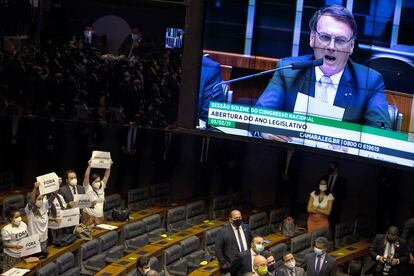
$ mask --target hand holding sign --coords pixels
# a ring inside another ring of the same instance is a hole
[[[37,184],[39,188],[40,195],[48,194],[56,191],[59,190],[59,178],[56,173],[52,172],[52,173],[47,174],[36,177],[37,181],[35,184],[35,188]],[[39,184],[36,183],[38,182]]]
[[[20,256],[23,257],[31,255],[36,253],[41,252],[41,248],[38,234],[37,234],[30,236],[22,239],[22,240],[19,241],[19,243],[22,247],[22,252],[21,250]]]

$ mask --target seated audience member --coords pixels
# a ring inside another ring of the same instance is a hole
[[[67,204],[67,207],[72,208],[76,206],[73,195],[78,194],[85,194],[85,191],[83,186],[77,184],[77,177],[76,173],[72,170],[67,170],[64,175],[64,179],[63,179],[66,185],[64,185],[59,189],[59,193],[64,199]]]
[[[95,226],[104,222],[104,208],[105,194],[105,190],[108,180],[110,176],[110,168],[105,170],[104,176],[101,181],[101,177],[95,173],[90,176],[91,164],[92,160],[89,160],[87,169],[86,169],[83,181],[83,185],[85,189],[85,191],[89,196],[92,203],[92,207],[83,209],[82,218],[83,224],[89,225],[93,225]],[[112,159],[111,161],[111,167],[112,165]]]
[[[253,264],[253,272],[256,274],[254,275],[265,276],[271,275],[268,273],[267,260],[264,256],[258,255],[254,257]]]
[[[87,24],[84,29],[83,33],[80,38],[80,42],[82,42],[84,46],[91,47],[99,51],[102,51],[104,48],[103,44],[102,37],[99,36],[95,34],[95,32],[94,28],[91,24]]]
[[[35,181],[34,186],[32,191],[30,200],[27,204],[25,210],[28,222],[28,231],[30,236],[37,234],[39,235],[39,239],[41,246],[41,252],[39,258],[43,258],[47,257],[48,253],[48,224],[50,219],[48,215],[49,210],[52,205],[55,198],[54,193],[48,198],[44,195],[40,195],[40,191],[39,189],[40,183]]]
[[[7,219],[9,223],[4,226],[1,231],[2,238],[3,244],[3,272],[6,272],[16,264],[22,261],[22,258],[20,257],[21,249],[24,247],[18,243],[20,240],[28,236],[27,224],[22,221],[21,214],[17,208],[12,207],[8,212]]]
[[[142,52],[143,35],[140,27],[138,26],[134,26],[131,30],[131,34],[128,34],[124,39],[118,51],[118,54],[121,55],[128,57],[135,56],[139,56]]]
[[[408,263],[409,259],[409,249],[407,243],[403,238],[399,238],[399,229],[395,226],[390,226],[386,234],[378,234],[375,238],[370,247],[369,253],[372,258],[376,261],[374,276],[387,275],[395,276],[400,275],[405,275],[401,271],[401,265]]]
[[[276,263],[274,257],[271,253],[272,252],[265,250],[267,251],[263,251],[261,255],[267,259],[267,262],[268,272],[270,276],[274,276],[277,275],[276,267]]]
[[[362,265],[360,261],[355,260],[351,260],[348,265],[348,275],[351,276],[360,276],[362,271]]]
[[[328,240],[324,237],[318,237],[315,242],[314,248],[314,252],[306,255],[304,260],[306,275],[312,276],[316,275],[321,276],[335,276],[336,274],[337,267],[335,258],[330,256],[326,253],[328,246]]]
[[[282,259],[283,258],[284,265],[282,269],[280,269],[276,275],[279,276],[303,276],[306,274],[305,273],[304,269],[300,267],[296,267],[296,263],[293,254],[289,252],[287,252],[283,255]]]
[[[137,261],[137,268],[135,274],[134,272],[134,276],[142,276],[147,275],[146,273],[150,271],[151,271],[150,264],[150,258],[146,256],[141,256]]]
[[[248,225],[243,223],[241,212],[237,210],[232,210],[229,215],[229,224],[227,224],[220,229],[215,242],[215,252],[220,265],[221,270],[224,274],[230,272],[231,264],[236,258],[239,253],[250,249],[250,244],[252,240],[252,235],[250,229]]]
[[[410,259],[409,263],[411,264],[410,268],[410,272],[413,276],[414,274],[414,256],[413,258],[414,252],[414,202],[411,206],[411,218],[406,221],[402,232],[401,237],[407,241],[410,251]]]
[[[247,272],[253,271],[253,261],[255,257],[261,254],[264,250],[264,239],[259,236],[255,236],[251,242],[251,246],[250,250],[244,251],[239,253],[235,260],[232,262],[231,267],[231,274],[233,275],[237,275],[241,276],[245,274]]]
[[[307,225],[307,230],[309,234],[316,230],[327,227],[329,227],[329,215],[332,209],[334,198],[331,193],[326,193],[327,189],[327,182],[325,179],[321,179],[318,188],[310,194],[310,195],[307,207],[308,216]]]
[[[153,270],[149,270],[149,271],[145,273],[145,276],[159,276],[160,275],[157,271]]]

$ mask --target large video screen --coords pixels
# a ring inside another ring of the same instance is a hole
[[[203,54],[201,64],[198,100],[197,129],[294,144],[380,160],[414,168],[414,53],[413,22],[414,1],[282,1],[228,1],[205,1]]]

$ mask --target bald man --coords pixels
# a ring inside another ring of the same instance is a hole
[[[256,255],[253,261],[253,272],[254,272],[256,276],[269,276],[267,264],[267,259],[264,257],[260,255]]]
[[[216,255],[223,273],[229,273],[232,264],[240,252],[242,252],[250,250],[250,246],[252,239],[252,235],[250,229],[248,225],[243,223],[241,212],[238,210],[232,210],[229,215],[229,223],[222,227],[217,236],[215,243],[215,249]]]

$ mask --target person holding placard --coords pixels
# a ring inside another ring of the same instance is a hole
[[[54,198],[52,205],[50,209],[49,220],[49,224],[48,226],[51,231],[53,241],[57,239],[63,234],[61,229],[55,229],[60,222],[62,217],[62,210],[65,210],[68,206],[63,197],[63,196],[56,192],[49,195],[51,196],[53,194]]]
[[[47,245],[48,239],[48,224],[49,220],[56,221],[56,219],[50,218],[49,219],[48,212],[53,204],[55,197],[53,193],[47,199],[45,195],[41,195],[39,187],[40,183],[35,181],[34,186],[30,200],[27,204],[25,210],[28,221],[28,226],[29,234],[32,235],[38,234],[41,247],[41,252],[39,258],[43,258],[47,257],[48,253]]]
[[[74,195],[77,194],[85,194],[85,191],[83,186],[77,184],[77,176],[74,170],[69,170],[65,172],[64,176],[64,180],[67,185],[63,185],[59,190],[59,195],[60,193],[63,197],[69,208],[72,208],[76,206],[75,202],[74,201]]]
[[[20,213],[18,209],[13,207],[8,211],[7,220],[10,222],[2,228],[1,233],[3,244],[3,251],[4,255],[3,260],[3,272],[6,272],[16,264],[22,261],[20,254],[23,246],[19,244],[19,241],[28,236],[27,224],[23,222]]]
[[[88,166],[85,172],[83,183],[86,192],[90,197],[92,204],[91,208],[84,208],[82,215],[82,220],[85,225],[93,225],[95,226],[104,222],[104,214],[103,210],[105,198],[105,190],[110,174],[110,168],[106,169],[102,181],[100,175],[95,173],[90,176],[92,160],[88,160]],[[110,166],[113,164],[112,160],[110,160]]]

